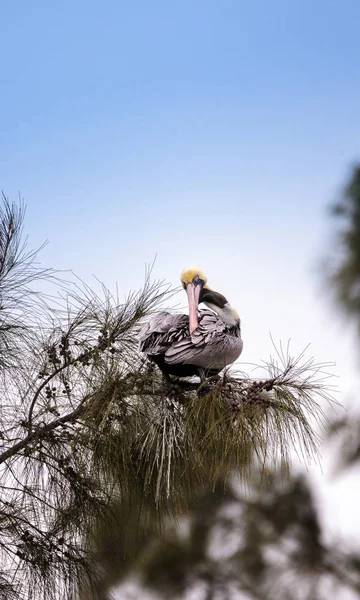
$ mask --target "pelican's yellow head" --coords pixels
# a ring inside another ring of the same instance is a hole
[[[238,326],[241,322],[238,314],[223,295],[213,290],[207,286],[207,279],[202,270],[197,267],[190,267],[183,270],[180,277],[183,286],[187,293],[189,305],[190,334],[198,327],[198,320],[197,311],[199,303],[203,302],[212,310],[229,326]]]
[[[207,283],[207,278],[201,269],[195,266],[191,267],[189,267],[183,270],[180,277],[183,286],[185,289],[188,284],[193,282],[194,278],[196,279],[197,278],[202,281],[204,285]]]

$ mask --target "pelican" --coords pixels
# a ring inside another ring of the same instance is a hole
[[[208,378],[218,374],[224,367],[233,363],[241,354],[243,347],[243,342],[241,338],[240,319],[238,314],[223,295],[213,290],[207,286],[207,279],[203,272],[198,267],[190,267],[182,271],[180,279],[187,294],[189,307],[189,315],[183,314],[173,314],[164,311],[156,314],[145,323],[140,332],[140,350],[152,361],[157,364],[167,379],[171,379],[170,375],[180,377],[199,376],[202,383]],[[202,302],[209,308],[198,312],[198,305]]]

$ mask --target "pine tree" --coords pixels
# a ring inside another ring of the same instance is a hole
[[[132,532],[144,539],[155,531],[160,532],[167,522],[184,513],[194,500],[194,490],[223,487],[234,469],[248,482],[253,464],[287,466],[290,452],[294,447],[307,458],[316,453],[318,440],[314,431],[314,422],[324,419],[322,400],[333,402],[325,371],[327,367],[303,356],[295,359],[282,350],[266,364],[267,376],[256,381],[241,373],[227,371],[207,394],[199,396],[193,383],[168,387],[159,372],[138,353],[138,332],[143,320],[169,300],[172,290],[160,282],[153,282],[148,270],[143,288],[122,302],[105,287],[98,294],[84,283],[70,283],[51,270],[40,269],[36,264],[37,252],[28,252],[22,238],[24,208],[3,198],[0,220],[0,327],[1,411],[0,415],[1,511],[2,535],[0,541],[1,571],[0,596],[7,599],[95,597],[105,593],[104,572],[111,573],[111,560],[104,560],[99,551],[105,532],[109,535],[124,523],[137,525]],[[129,534],[123,546],[126,563],[137,546]]]

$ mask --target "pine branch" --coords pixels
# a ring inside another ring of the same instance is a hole
[[[8,449],[0,455],[0,464],[6,461],[19,453],[20,451],[29,446],[29,444],[35,440],[40,441],[46,437],[47,433],[67,423],[71,423],[75,422],[84,410],[84,404],[88,398],[84,398],[79,404],[76,409],[71,412],[70,413],[58,418],[43,426],[37,428],[35,432],[30,433],[22,440]]]

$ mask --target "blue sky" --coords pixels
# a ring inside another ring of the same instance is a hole
[[[2,2],[1,15],[0,175],[1,187],[13,198],[20,192],[28,206],[28,228],[33,244],[51,240],[42,258],[58,268],[71,268],[87,279],[93,273],[110,284],[118,280],[125,291],[142,283],[143,264],[158,255],[155,274],[177,284],[179,271],[188,263],[200,263],[218,287],[226,280],[225,291],[242,312],[243,295],[255,302],[250,290],[263,279],[265,295],[255,306],[259,312],[270,293],[281,313],[283,288],[298,287],[299,277],[308,276],[319,249],[321,230],[326,223],[325,206],[331,201],[358,156],[360,135],[359,27],[360,7],[359,2],[263,1],[246,2],[238,1],[156,2]],[[245,290],[236,287],[241,278]]]
[[[72,269],[88,281],[94,274],[111,286],[117,281],[123,293],[142,284],[145,263],[157,256],[154,274],[177,285],[180,270],[189,264],[201,264],[214,288],[221,289],[242,314],[248,361],[255,361],[261,346],[267,354],[270,330],[276,339],[298,338],[299,347],[313,340],[315,327],[319,326],[319,347],[329,328],[325,297],[318,298],[319,274],[315,267],[326,247],[327,205],[334,199],[359,155],[360,125],[360,101],[359,50],[360,5],[356,0],[340,2],[238,1],[154,2],[3,2],[1,6],[0,187],[13,199],[20,192],[28,207],[27,226],[33,246],[48,238],[50,243],[42,255],[43,262],[62,269]]]
[[[145,1],[59,2],[2,0],[0,10],[0,187],[13,199],[20,192],[28,206],[27,227],[31,246],[50,240],[42,255],[43,264],[74,271],[89,282],[93,273],[111,286],[117,281],[124,294],[143,282],[144,264],[157,256],[154,274],[176,285],[181,269],[195,262],[207,272],[210,284],[228,297],[242,317],[244,341],[243,362],[258,362],[271,351],[270,330],[276,340],[292,338],[295,353],[311,341],[316,359],[334,361],[343,392],[356,380],[351,330],[345,330],[330,308],[317,265],[329,245],[326,206],[335,198],[355,161],[360,159],[360,1],[298,0]],[[353,526],[334,505],[329,520],[352,532]]]
[[[177,285],[179,271],[190,263],[200,263],[213,285],[225,293],[243,316],[251,361],[258,350],[258,336],[270,330],[278,337],[292,336],[295,311],[310,328],[299,327],[306,342],[324,307],[323,298],[315,306],[313,286],[319,275],[313,267],[324,249],[327,222],[326,207],[334,198],[359,155],[360,125],[359,34],[360,4],[356,2],[225,1],[176,2],[3,2],[1,6],[0,185],[12,199],[20,192],[28,206],[27,227],[34,245],[50,239],[42,260],[58,268],[73,269],[87,280],[94,274],[111,285],[117,280],[124,291],[142,284],[143,265],[158,255],[154,273]]]
[[[329,200],[351,162],[358,157],[360,88],[358,68],[360,9],[359,2],[309,2],[270,1],[236,2],[62,2],[3,2],[0,69],[2,74],[0,175],[3,189],[13,196],[19,189],[29,206],[29,224],[34,234],[52,240],[54,253],[62,238],[61,229],[65,228],[75,243],[106,234],[109,253],[117,247],[112,242],[117,238],[121,251],[142,237],[145,261],[161,250],[158,240],[169,227],[178,239],[195,224],[212,230],[216,215],[231,232],[251,227],[272,227],[283,236],[281,222],[320,217],[319,205]],[[88,255],[94,265],[104,262],[94,243]],[[61,258],[75,266],[73,250],[62,249]],[[56,227],[49,227],[56,215]]]

